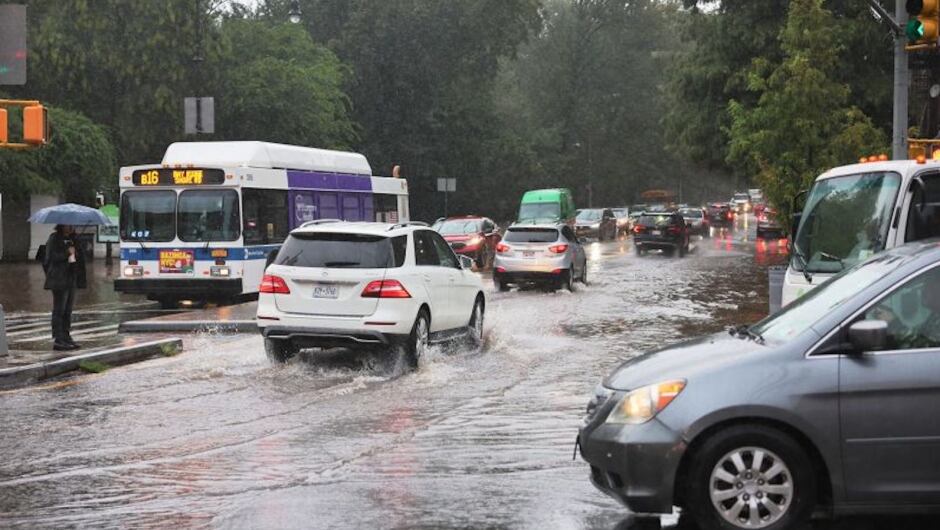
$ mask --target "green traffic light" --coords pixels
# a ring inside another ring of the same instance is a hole
[[[906,34],[908,38],[911,43],[915,43],[920,40],[924,37],[925,29],[924,24],[919,20],[914,19],[909,21],[906,26]]]

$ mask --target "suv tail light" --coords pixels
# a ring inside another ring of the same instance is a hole
[[[259,293],[278,294],[290,294],[290,290],[283,278],[273,275],[264,275],[259,288]]]
[[[727,219],[731,220],[732,218],[733,220],[733,212],[729,211],[728,211],[727,215]]]
[[[377,280],[369,283],[361,293],[361,297],[366,298],[411,298],[410,294],[402,284],[396,280]]]
[[[568,248],[568,244],[557,244],[559,245],[554,245],[549,247],[549,251],[556,254],[561,254],[566,252]]]
[[[636,233],[639,234],[644,232],[645,229],[646,228],[641,225],[636,225],[633,230],[635,234]]]
[[[678,234],[681,232],[681,228],[679,226],[673,225],[668,228],[668,232],[672,234]]]
[[[497,253],[505,253],[509,251],[510,250],[509,246],[503,243],[499,243],[496,248]]]

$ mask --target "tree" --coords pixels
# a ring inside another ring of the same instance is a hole
[[[730,138],[728,162],[754,172],[767,197],[779,210],[788,213],[790,200],[801,189],[809,186],[818,174],[830,167],[855,162],[861,154],[874,152],[886,148],[886,137],[860,109],[849,103],[850,88],[834,78],[837,71],[840,49],[828,29],[833,23],[833,14],[822,7],[822,0],[793,0],[780,40],[784,58],[777,66],[764,59],[754,60],[749,78],[749,89],[760,98],[754,107],[733,100],[729,106],[731,125],[727,132]]]

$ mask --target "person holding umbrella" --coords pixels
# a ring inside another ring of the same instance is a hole
[[[46,274],[45,289],[53,291],[52,329],[54,342],[53,349],[58,351],[79,349],[79,345],[75,343],[70,334],[72,310],[74,306],[76,291],[87,287],[84,255],[76,237],[74,226],[103,225],[110,224],[110,220],[98,210],[77,204],[68,203],[41,209],[32,215],[28,220],[33,223],[56,224],[55,232],[47,239],[45,257],[43,264]]]
[[[71,337],[71,320],[75,299],[76,289],[84,289],[87,285],[84,256],[75,236],[74,226],[58,224],[47,240],[44,267],[46,274],[45,289],[53,292],[52,331],[54,342],[53,349],[57,351],[74,350],[80,347]]]

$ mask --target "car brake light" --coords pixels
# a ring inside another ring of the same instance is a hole
[[[287,285],[284,279],[274,275],[264,275],[259,288],[259,293],[276,294],[290,294],[290,290]]]
[[[410,294],[402,284],[396,280],[376,280],[369,283],[362,292],[361,297],[368,298],[411,298]]]
[[[680,227],[676,226],[671,226],[668,228],[668,232],[673,234],[677,234],[680,233]]]
[[[561,254],[566,252],[568,248],[568,244],[557,244],[559,245],[554,245],[550,247],[549,246],[549,251],[556,254]]]
[[[727,218],[730,220],[733,219],[733,214],[730,210],[727,214]]]
[[[511,247],[503,243],[501,243],[497,245],[496,249],[498,253],[505,253],[509,251]]]
[[[634,227],[633,231],[638,234],[643,232],[644,228],[643,226],[639,225],[638,225]]]

